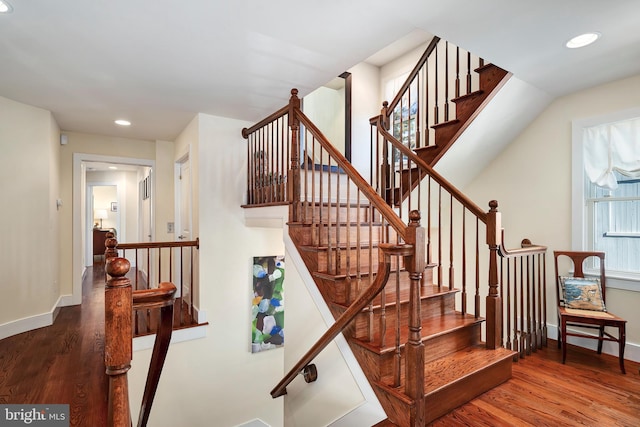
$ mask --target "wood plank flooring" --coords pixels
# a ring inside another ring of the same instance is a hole
[[[433,422],[432,426],[599,426],[640,426],[640,364],[626,361],[627,375],[620,374],[617,358],[574,347],[569,348],[566,365],[560,364],[561,354],[554,341],[549,341],[549,346],[513,365],[513,379]],[[102,427],[106,425],[106,407],[107,383],[104,371],[104,271],[98,266],[89,270],[83,282],[83,305],[62,308],[54,325],[14,336],[0,341],[0,403],[70,403],[71,426]]]
[[[62,308],[53,325],[17,335],[0,341],[0,404],[70,404],[70,426],[102,427],[106,425],[107,389],[104,360],[104,269],[97,264],[95,268],[89,268],[83,282],[83,305]]]

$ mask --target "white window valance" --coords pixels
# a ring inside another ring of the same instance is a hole
[[[631,177],[640,177],[640,117],[632,119],[600,125],[583,129],[584,164],[587,176],[592,183],[604,188],[615,190],[618,184],[613,171],[616,171],[623,175]]]

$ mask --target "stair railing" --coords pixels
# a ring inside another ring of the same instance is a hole
[[[396,351],[393,376],[399,387],[402,367],[406,370],[405,394],[416,402],[415,417],[420,421],[424,416],[424,383],[422,376],[424,362],[424,349],[421,338],[420,288],[424,267],[424,229],[419,225],[420,215],[416,211],[404,222],[375,190],[333,146],[322,133],[301,111],[296,89],[292,89],[287,113],[290,135],[285,135],[280,132],[265,132],[282,141],[270,140],[268,146],[278,146],[290,141],[290,165],[287,176],[287,201],[290,205],[289,233],[296,236],[296,241],[308,240],[301,254],[307,265],[318,271],[315,279],[327,282],[338,275],[346,278],[346,288],[337,290],[326,285],[327,292],[335,292],[333,300],[345,306],[343,313],[334,313],[337,321],[273,390],[272,395],[276,397],[286,393],[286,385],[301,371],[305,373],[310,361],[340,332],[353,326],[350,321],[368,305],[371,317],[368,330],[362,332],[368,341],[385,341],[388,320]],[[409,273],[410,280],[409,336],[406,342],[400,342],[400,322],[385,318],[384,312],[377,320],[381,326],[380,336],[373,336],[373,303],[385,306],[386,291],[382,291],[389,275],[387,268],[396,276]],[[259,140],[263,129],[279,128],[280,124],[269,125],[265,120],[257,125],[242,131],[243,136],[250,141]],[[284,123],[284,108],[271,116],[272,121]],[[250,179],[247,200],[251,201],[251,183],[256,180]],[[300,227],[305,227],[312,232],[300,233]],[[377,264],[379,268],[375,275],[371,269]],[[249,161],[252,156],[250,143]]]
[[[386,130],[382,115],[370,119],[373,131],[372,152],[383,157],[397,151],[396,168],[388,175],[383,167],[377,178],[372,174],[377,189],[395,209],[402,219],[410,212],[416,210],[427,213],[426,225],[427,235],[426,263],[435,266],[434,281],[440,286],[446,286],[450,289],[459,286],[461,290],[460,307],[462,313],[472,313],[477,317],[481,317],[481,283],[488,278],[488,292],[486,298],[486,346],[492,349],[503,347],[515,350],[523,357],[546,343],[546,323],[544,279],[544,261],[547,247],[527,243],[516,249],[507,249],[504,243],[504,235],[497,201],[489,202],[490,211],[485,212],[419,157]],[[480,241],[485,234],[489,253],[480,250]],[[376,158],[374,163],[383,164],[382,158]],[[507,340],[503,335],[503,324],[507,331]],[[468,283],[473,283],[473,288],[469,289]]]
[[[409,148],[414,149],[436,145],[434,127],[452,120],[456,117],[456,100],[479,89],[479,79],[475,70],[484,65],[484,60],[457,46],[436,36],[431,41],[423,54],[391,102],[385,105],[384,120],[393,135]]]
[[[176,289],[173,283],[161,283],[157,288],[133,291],[130,278],[126,277],[131,265],[127,259],[110,256],[106,261],[107,282],[105,288],[105,359],[106,373],[109,379],[108,412],[107,424],[111,427],[130,427],[132,423],[129,401],[128,383],[127,374],[131,366],[133,333],[132,324],[132,313],[134,309],[160,309],[160,314],[155,341],[137,425],[141,427],[147,424],[170,341],[173,327],[173,307]]]
[[[106,241],[106,257],[117,256],[127,258],[132,266],[129,275],[132,281],[133,291],[154,288],[160,283],[165,282],[175,283],[177,289],[175,301],[175,327],[180,328],[197,325],[198,321],[194,306],[195,305],[193,288],[195,284],[194,266],[197,262],[199,243],[199,239],[191,241],[145,242],[141,243],[121,243],[114,239]],[[140,336],[155,333],[155,321],[156,311],[142,308],[134,310],[134,336]]]

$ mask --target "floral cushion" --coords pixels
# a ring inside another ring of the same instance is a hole
[[[587,278],[565,277],[560,277],[561,288],[564,307],[568,308],[598,311],[607,311],[602,296],[602,290],[599,278]]]

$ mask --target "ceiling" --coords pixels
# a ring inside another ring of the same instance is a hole
[[[398,0],[392,1],[364,0],[339,1],[249,0],[218,1],[116,0],[105,2],[79,0],[8,0],[14,12],[0,16],[0,96],[51,111],[62,130],[153,140],[173,140],[198,112],[256,122],[287,102],[290,89],[297,86],[302,96],[400,39],[413,46],[424,32],[434,33],[508,70],[518,78],[555,97],[598,84],[640,73],[640,0],[545,0],[529,1],[497,0]],[[600,41],[583,49],[568,50],[563,45],[570,37],[590,30],[602,33]],[[370,59],[379,66],[407,47],[400,43]],[[117,127],[112,121],[123,117],[134,123],[128,128]]]

